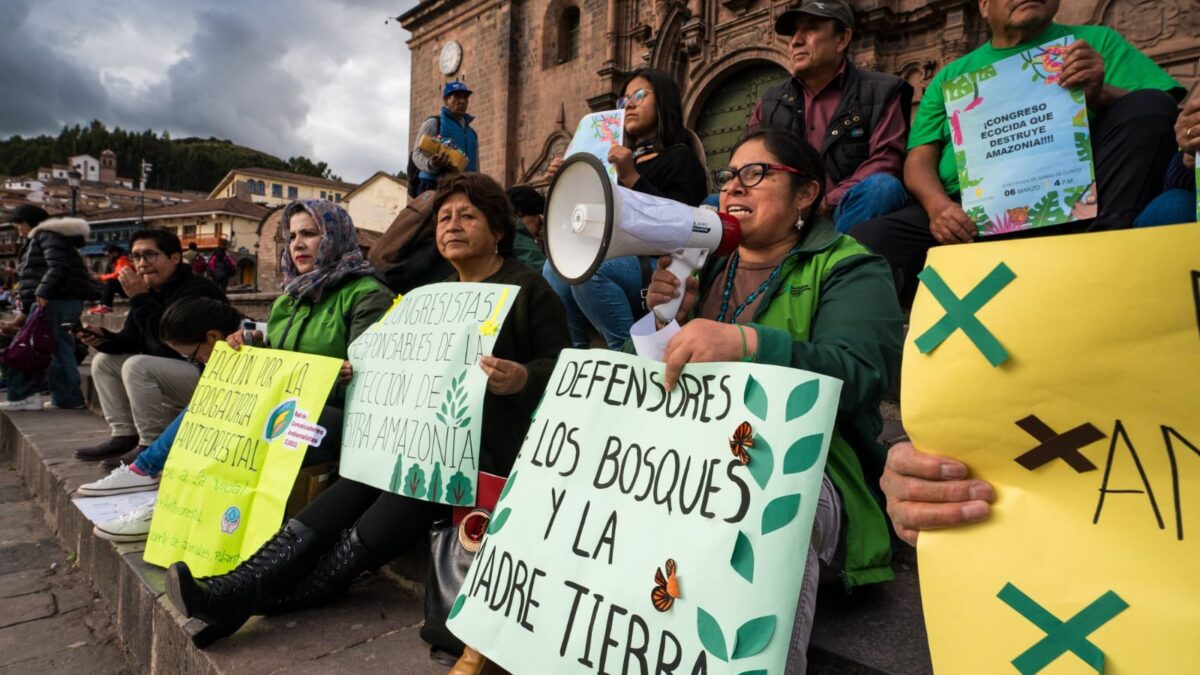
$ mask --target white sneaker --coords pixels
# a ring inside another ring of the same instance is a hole
[[[0,402],[0,411],[14,412],[15,411],[38,411],[43,410],[43,403],[39,395],[33,395],[18,401],[6,401]]]
[[[114,519],[97,524],[94,528],[94,534],[103,539],[120,543],[128,543],[142,541],[148,537],[154,512],[155,503],[151,502]]]
[[[95,497],[155,490],[160,482],[160,478],[156,477],[140,475],[133,471],[130,465],[122,464],[102,479],[80,486],[75,493],[79,496]]]
[[[75,407],[64,408],[56,405],[53,401],[47,400],[42,405],[42,410],[80,410],[86,408],[86,405],[82,405]]]

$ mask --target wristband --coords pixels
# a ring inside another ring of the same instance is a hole
[[[742,351],[741,362],[753,362],[755,355],[748,352],[748,346],[744,327],[740,324],[735,324],[739,331],[741,337]]]

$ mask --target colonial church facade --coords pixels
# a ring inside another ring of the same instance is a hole
[[[787,44],[772,31],[774,19],[792,3],[779,0],[426,0],[400,18],[402,26],[411,32],[411,144],[423,119],[438,112],[442,85],[452,79],[463,79],[474,91],[469,108],[480,139],[480,169],[505,184],[537,183],[549,160],[563,152],[579,119],[586,113],[613,108],[625,75],[638,67],[652,66],[673,73],[683,90],[685,122],[702,138],[710,168],[724,164],[732,145],[743,132],[755,103],[766,89],[787,77]],[[974,0],[850,0],[856,12],[857,31],[850,56],[861,67],[898,74],[914,86],[917,101],[937,69],[987,40],[987,27]],[[1200,0],[1063,0],[1057,21],[1111,26],[1193,91],[1200,82]]]

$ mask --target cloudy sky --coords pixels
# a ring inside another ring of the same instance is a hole
[[[217,136],[280,156],[304,155],[327,164],[346,180],[359,182],[378,170],[403,170],[407,145],[409,82],[408,34],[395,21],[384,23],[416,5],[416,0],[107,0],[0,0],[0,93],[0,136],[56,134],[62,125],[99,119],[111,127],[169,130],[172,136]]]

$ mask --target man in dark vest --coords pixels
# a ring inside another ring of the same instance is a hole
[[[445,84],[443,91],[443,106],[439,115],[427,118],[421,127],[417,136],[417,145],[411,153],[412,162],[419,171],[416,178],[418,182],[411,196],[415,196],[427,190],[436,188],[438,180],[443,176],[456,171],[448,154],[444,152],[430,154],[418,147],[423,136],[443,142],[448,142],[456,149],[466,155],[467,163],[464,171],[473,172],[478,171],[478,140],[475,130],[469,126],[474,117],[466,113],[472,92],[465,83],[456,80]]]
[[[853,13],[845,0],[806,0],[800,7],[784,11],[775,22],[775,33],[787,37],[793,77],[787,82],[768,90],[750,118],[750,131],[762,127],[793,129],[822,154],[826,170],[826,195],[820,213],[832,216],[838,231],[844,232],[859,222],[885,214],[904,206],[909,199],[901,180],[913,89],[897,76],[858,69],[846,56],[854,31]]]

